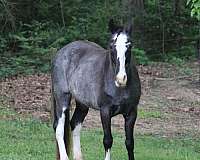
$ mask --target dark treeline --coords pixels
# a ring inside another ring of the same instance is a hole
[[[186,0],[102,0],[20,0],[0,0],[0,28],[1,32],[0,39],[0,52],[3,53],[15,55],[25,55],[36,56],[36,59],[41,56],[49,53],[52,48],[59,48],[71,41],[79,39],[85,39],[96,42],[106,48],[109,34],[107,27],[108,20],[112,18],[120,24],[131,22],[134,24],[133,33],[133,38],[135,50],[139,56],[147,56],[154,59],[163,59],[170,56],[175,56],[189,58],[195,54],[195,47],[199,38],[199,26],[197,20],[190,18],[190,9],[186,5]]]

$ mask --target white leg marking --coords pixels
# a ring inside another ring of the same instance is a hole
[[[80,138],[81,124],[82,123],[78,124],[75,128],[72,133],[73,135],[73,152],[74,160],[82,160],[82,155],[81,151]]]
[[[108,149],[108,152],[107,150],[105,160],[110,160],[111,155],[110,154],[110,149]]]
[[[63,111],[61,118],[59,118],[58,123],[56,130],[56,137],[59,149],[60,159],[61,160],[69,160],[68,156],[67,155],[65,146],[64,141],[64,129],[65,119],[64,108]]]

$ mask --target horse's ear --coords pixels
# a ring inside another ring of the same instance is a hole
[[[128,33],[131,37],[132,31],[132,27],[133,29],[132,25],[133,26],[131,22],[129,25],[128,23],[128,26],[126,28],[126,33]]]
[[[116,32],[117,28],[118,27],[114,24],[114,20],[112,19],[110,19],[109,24],[109,31],[113,34]]]

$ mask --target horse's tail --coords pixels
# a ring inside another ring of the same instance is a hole
[[[72,143],[72,139],[70,123],[70,111],[68,108],[65,112],[65,118],[66,116],[65,120],[64,133],[64,138],[65,146],[68,157],[70,157],[71,153]],[[51,117],[53,124],[53,128],[55,132],[56,130],[56,129],[58,122],[58,118],[56,112],[56,102],[53,92],[52,84],[51,86]],[[61,159],[60,158],[58,146],[57,141],[56,143],[56,148],[57,156],[57,160]]]

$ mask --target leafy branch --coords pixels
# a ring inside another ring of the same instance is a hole
[[[190,6],[192,10],[191,11],[191,16],[194,17],[196,17],[200,22],[200,0],[187,0],[187,5],[191,5]]]

